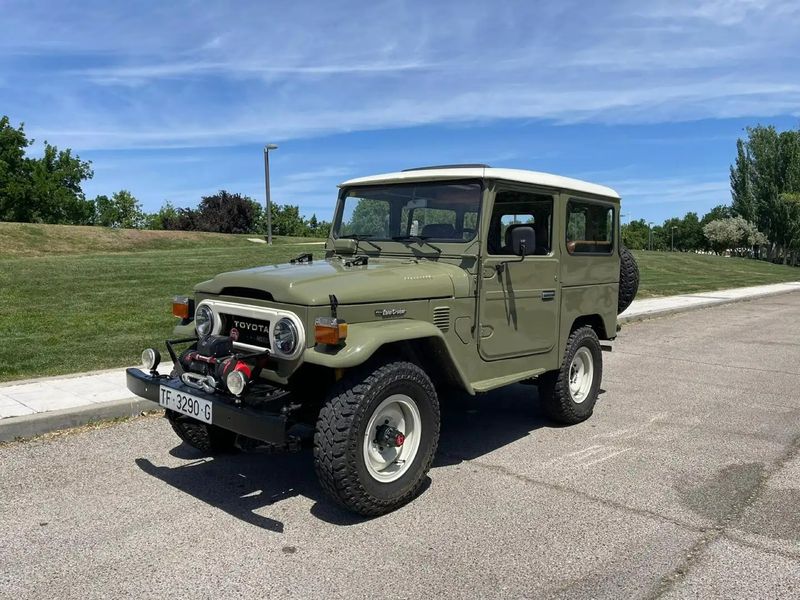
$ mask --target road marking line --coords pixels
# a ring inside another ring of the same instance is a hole
[[[585,467],[590,466],[608,460],[633,449],[632,447],[620,449],[608,455],[581,464],[578,466]]]

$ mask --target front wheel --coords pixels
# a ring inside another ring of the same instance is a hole
[[[374,516],[390,512],[414,498],[422,487],[436,451],[439,435],[440,414],[437,396],[433,384],[421,368],[409,362],[392,362],[373,369],[355,373],[343,379],[320,411],[314,439],[314,463],[321,485],[336,502],[348,509],[366,516]]]
[[[207,424],[182,414],[166,409],[165,414],[173,430],[183,442],[208,455],[220,454],[235,451],[236,434],[216,426]]]
[[[602,351],[598,337],[591,327],[586,326],[574,330],[568,340],[565,354],[561,367],[557,370],[546,373],[539,378],[539,397],[547,414],[554,420],[567,424],[574,424],[585,420],[591,416],[598,396],[602,374]]]

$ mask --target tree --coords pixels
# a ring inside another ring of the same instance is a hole
[[[137,200],[127,189],[114,193],[110,199],[103,195],[95,197],[95,223],[102,226],[121,228],[139,228],[144,225],[145,217]]]
[[[168,201],[165,202],[157,213],[148,214],[145,219],[145,228],[155,230],[176,229],[172,225],[176,223],[178,219],[178,210]]]
[[[716,220],[725,219],[733,216],[733,213],[730,207],[726,205],[717,205],[704,215],[700,222],[703,227],[710,222]]]
[[[800,194],[800,129],[778,132],[773,126],[759,126],[747,128],[747,140],[738,140],[736,161],[731,167],[731,182],[732,206],[735,213],[754,223],[758,229],[766,235],[769,241],[768,258],[782,257],[784,263],[797,260],[797,252],[793,246],[793,232],[798,225],[796,221],[797,217],[791,204],[785,204],[784,195]]]
[[[630,222],[621,226],[622,236],[623,242],[628,248],[636,250],[643,250],[648,248],[649,227],[644,219],[639,220]]]
[[[44,154],[41,158],[31,160],[30,179],[31,192],[29,201],[26,206],[26,218],[19,220],[66,224],[92,224],[94,215],[94,204],[85,198],[80,184],[85,180],[90,179],[93,175],[90,163],[72,155],[71,150],[58,151],[58,148],[45,142]]]
[[[786,193],[779,196],[778,208],[780,216],[783,218],[786,224],[785,231],[782,239],[786,249],[790,251],[791,255],[791,262],[792,266],[797,266],[800,253],[800,193]],[[787,262],[785,257],[784,263]]]
[[[273,205],[273,213],[272,218],[273,234],[289,236],[305,236],[308,228],[299,210],[299,206],[293,205]]]
[[[261,215],[261,206],[250,198],[237,193],[233,194],[221,189],[217,194],[202,197],[201,201],[197,210],[197,222],[198,230],[225,233],[248,233],[254,231]]]
[[[748,222],[740,216],[712,221],[705,225],[703,229],[713,251],[719,254],[729,250],[740,254],[744,251],[767,242],[766,236],[757,230],[754,224]]]
[[[15,129],[6,115],[0,118],[0,221],[90,224],[94,210],[91,202],[86,200],[81,187],[82,182],[94,176],[90,163],[82,160],[68,149],[63,151],[45,142],[43,156],[39,158],[26,158],[26,149],[34,142],[26,137],[22,123]]]
[[[25,157],[25,152],[30,143],[25,134],[23,123],[17,128],[11,126],[8,116],[2,116],[0,120],[0,220],[7,221],[19,221],[19,211],[23,210],[30,196],[29,178],[30,174],[30,163]]]
[[[705,238],[700,220],[697,214],[693,212],[689,212],[684,217],[678,227],[679,236],[676,240],[676,250],[689,251],[694,251],[701,250],[705,245]]]

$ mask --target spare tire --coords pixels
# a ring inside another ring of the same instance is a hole
[[[639,271],[638,266],[632,254],[628,248],[623,245],[620,248],[620,273],[619,284],[618,307],[618,315],[627,309],[634,299],[637,293],[639,285]]]

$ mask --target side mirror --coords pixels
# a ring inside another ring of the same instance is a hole
[[[513,253],[523,258],[527,255],[533,253],[535,248],[535,232],[533,228],[529,226],[523,226],[519,227],[515,227],[511,232],[511,244]]]

